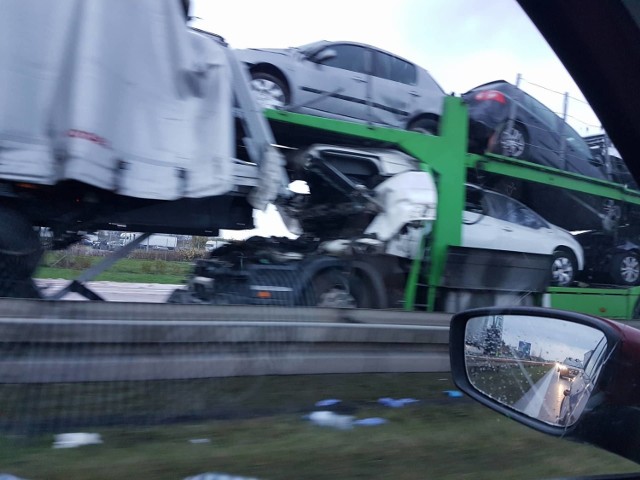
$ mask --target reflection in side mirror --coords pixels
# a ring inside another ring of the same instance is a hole
[[[466,326],[464,356],[466,372],[471,385],[485,395],[502,404],[530,417],[555,426],[570,426],[578,420],[591,394],[605,358],[607,343],[605,335],[596,328],[572,322],[532,315],[505,315],[487,315],[470,318]]]

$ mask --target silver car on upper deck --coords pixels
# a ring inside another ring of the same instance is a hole
[[[433,134],[437,133],[445,92],[426,70],[401,57],[368,45],[343,41],[336,42],[318,41],[301,47],[282,49],[252,49],[236,50],[237,57],[248,66],[251,77],[251,87],[259,104],[265,108],[278,108],[295,112],[345,120],[358,121]]]

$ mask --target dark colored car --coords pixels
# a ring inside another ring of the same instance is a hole
[[[584,137],[584,139],[596,158],[598,158],[604,164],[607,171],[612,180],[633,189],[638,190],[639,188],[637,183],[631,174],[620,153],[611,142],[606,134],[598,134]]]
[[[591,231],[578,234],[574,236],[583,246],[587,268],[582,274],[586,280],[609,282],[619,285],[632,286],[640,284],[640,230],[633,226],[619,227],[616,233],[608,233],[600,231]]]
[[[613,180],[600,156],[595,153],[578,133],[550,109],[534,98],[515,86],[503,80],[499,80],[476,87],[461,96],[468,106],[469,118],[469,151],[476,153],[490,152],[602,180]],[[595,197],[579,193],[570,193],[548,185],[528,183],[503,177],[497,177],[483,183],[488,187],[519,199],[551,222],[570,231],[597,229],[609,230],[613,222],[609,219],[611,205]],[[557,209],[559,203],[570,206],[571,215],[567,215],[567,209]]]
[[[476,147],[484,145],[491,152],[601,179],[609,179],[601,159],[596,157],[588,145],[578,133],[550,109],[531,96],[515,86],[503,80],[499,80],[476,87],[463,95],[463,100],[467,103],[470,121],[472,142]]]

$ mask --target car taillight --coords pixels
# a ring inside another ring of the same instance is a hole
[[[478,92],[475,96],[475,100],[482,101],[490,100],[498,102],[506,105],[506,98],[504,94],[496,90],[487,90]]]

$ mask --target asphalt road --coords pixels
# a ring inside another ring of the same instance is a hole
[[[86,286],[94,291],[108,301],[126,302],[164,303],[172,292],[182,286],[180,285],[137,283],[105,282],[101,281],[87,282]],[[52,279],[40,279],[35,282],[43,289],[43,295],[47,297],[64,288],[70,282],[66,280]],[[87,299],[77,293],[71,293],[62,298],[65,300],[75,300],[80,301]]]
[[[515,409],[523,412],[529,416],[553,424],[557,424],[560,413],[561,404],[564,397],[564,391],[572,386],[570,381],[559,378],[555,367],[553,367],[519,400],[514,405]]]

